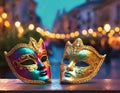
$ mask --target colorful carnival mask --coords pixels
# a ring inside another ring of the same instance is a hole
[[[94,77],[96,75],[100,68],[104,60],[106,55],[100,55],[93,47],[84,45],[81,39],[79,38],[77,39],[72,43],[74,44],[72,44],[68,41],[66,44],[63,58],[60,68],[60,77],[61,83],[83,83],[88,81]]]
[[[5,51],[5,56],[7,61],[10,68],[16,76],[24,82],[29,83],[31,83],[42,84],[51,82],[51,75],[50,66],[46,50],[44,44],[43,40],[41,38],[38,43],[35,39],[31,38],[30,39],[29,44],[21,43],[17,45],[11,50],[8,52]]]

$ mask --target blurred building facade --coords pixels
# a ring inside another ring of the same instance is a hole
[[[105,23],[106,24],[107,23],[111,25],[111,27],[120,26],[120,0],[87,0],[87,2],[85,4],[78,6],[72,10],[68,13],[67,14],[64,10],[62,15],[61,13],[60,15],[59,11],[58,11],[54,25],[54,27],[53,32],[56,33],[68,33],[72,32],[77,31],[81,32],[83,30],[87,30],[91,28],[95,31],[96,31],[98,26],[99,26],[103,27]]]
[[[36,16],[35,11],[36,4],[35,3],[33,0],[4,0],[6,1],[5,4],[5,12],[7,12],[8,13],[10,22],[13,22],[18,20],[23,24],[27,24],[32,23],[36,25],[40,24],[40,21],[38,17]]]
[[[7,14],[7,18],[4,20],[8,20],[9,23],[12,28],[13,28],[16,21],[19,21],[20,22],[22,26],[26,26],[31,23],[35,25],[36,26],[40,26],[41,19],[37,16],[35,12],[36,4],[33,0],[0,0],[0,15],[2,15],[2,13],[6,13]],[[2,28],[0,32],[3,32],[4,28],[3,30],[3,27],[0,27]],[[5,23],[1,24],[0,25],[1,25],[3,26],[4,24]]]

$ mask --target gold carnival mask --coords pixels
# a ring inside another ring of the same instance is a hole
[[[106,55],[100,55],[93,47],[84,45],[81,39],[79,38],[77,39],[73,42],[73,43],[72,45],[69,41],[67,42],[65,47],[64,54],[61,65],[60,66],[60,79],[61,83],[83,83],[88,81],[94,77],[96,75],[100,68],[104,60]]]
[[[24,82],[29,83],[31,83],[42,84],[51,82],[51,75],[50,64],[48,58],[47,53],[43,40],[41,39],[37,42],[35,39],[31,38],[30,39],[29,44],[22,43],[18,44],[9,51],[10,52],[5,51],[5,56],[7,61],[10,68],[14,74],[16,76]]]

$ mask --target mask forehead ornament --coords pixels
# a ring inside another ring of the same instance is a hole
[[[82,40],[79,38],[77,38],[73,43],[72,45],[69,41],[66,44],[63,57],[62,62],[60,66],[60,79],[61,83],[82,83],[86,82],[90,80],[96,75],[100,68],[104,60],[106,55],[100,55],[94,48],[90,46],[84,45]],[[83,64],[84,62],[84,66]]]
[[[42,84],[51,82],[51,75],[50,64],[48,58],[47,53],[43,40],[41,39],[37,42],[36,40],[31,37],[29,43],[30,44],[22,43],[18,44],[9,51],[10,52],[5,51],[4,53],[9,66],[12,71],[16,77],[23,81],[24,82],[29,83]]]

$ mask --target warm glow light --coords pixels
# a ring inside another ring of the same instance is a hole
[[[46,30],[45,35],[49,37],[50,36],[50,32],[48,30],[47,32]]]
[[[108,24],[105,24],[104,26],[104,30],[107,32],[109,32],[111,28],[112,27]]]
[[[94,31],[92,34],[93,37],[96,37],[97,35],[96,31],[95,33]]]
[[[36,27],[36,31],[41,34],[42,33],[44,32],[42,28],[38,27]]]
[[[90,28],[88,31],[89,34],[92,34],[93,33],[93,29]]]
[[[58,39],[60,39],[60,34],[56,34],[55,38],[56,37]]]
[[[24,30],[22,26],[19,26],[18,29],[18,33],[22,33],[21,34],[25,31]]]
[[[110,34],[114,34],[116,32],[114,30],[110,30]]]
[[[6,19],[7,17],[7,13],[2,13],[2,15],[1,15],[3,19]]]
[[[40,33],[42,36],[46,36],[50,38],[63,39],[67,38],[68,40],[70,37],[74,38],[75,36],[79,36],[79,32],[78,31],[72,32],[69,34],[65,34],[67,35],[63,34],[56,33],[56,34],[48,32],[50,31],[45,31],[41,28],[40,27],[36,27],[36,31]]]
[[[28,29],[30,30],[34,30],[35,26],[33,24],[29,24]]]
[[[20,26],[16,29],[18,29],[18,37],[21,38],[23,36],[24,30],[22,26]]]
[[[55,34],[53,33],[51,33],[51,38],[55,38]]]
[[[106,35],[106,31],[104,29],[102,32],[103,35]]]
[[[1,17],[0,18],[0,23],[2,23],[2,21],[3,21]]]
[[[109,38],[108,41],[109,45],[114,49],[119,50],[120,48],[120,37],[118,36],[114,36],[116,37]]]
[[[101,32],[103,30],[102,27],[98,27],[98,31]]]
[[[113,34],[109,33],[108,32],[108,36],[109,38],[113,36]]]
[[[118,32],[119,32],[120,28],[119,30],[119,27],[115,27],[115,31]]]
[[[40,32],[41,28],[40,27],[36,27],[36,31],[39,32]]]
[[[69,36],[74,37],[75,36],[73,32],[69,34],[71,35]]]
[[[10,25],[9,21],[5,21],[4,23],[5,27],[10,27]]]
[[[61,34],[61,38],[64,39],[65,37],[65,35],[63,34]]]
[[[43,36],[45,36],[46,35],[44,31],[42,31],[39,33]]]
[[[22,24],[18,21],[16,21],[15,24],[16,27],[18,27]]]
[[[87,35],[87,30],[83,30],[82,33],[83,35]]]
[[[94,37],[105,35],[109,37],[113,37],[115,32],[119,32],[120,35],[120,28],[119,27],[115,27],[115,28],[116,29],[112,30],[110,25],[109,24],[105,24],[104,27],[104,29],[101,27],[96,28],[98,29],[98,33],[92,30],[94,29],[91,28],[87,30],[89,31],[85,30],[82,30],[82,35],[86,36],[90,36],[88,35],[90,34]],[[79,31],[72,32],[69,34],[63,34],[55,33],[57,34],[53,33],[49,32],[50,31],[45,31],[45,30],[39,27],[36,27],[36,31],[40,33],[42,36],[46,36],[50,38],[61,39],[70,39],[70,37],[73,38],[79,36],[80,32],[79,34]],[[23,27],[22,27],[20,22],[18,20],[17,22],[16,20],[15,25],[17,27],[19,34],[18,32],[19,36],[22,36],[24,32],[24,31]],[[28,27],[29,30],[34,30],[35,27],[34,24],[29,24]],[[4,24],[6,27],[10,27],[10,23],[9,22],[4,20]],[[2,22],[3,21],[1,17],[0,18],[0,22]],[[90,43],[94,45],[94,41],[90,41],[92,42]],[[108,32],[110,33],[107,33]]]
[[[75,31],[75,36],[79,36],[79,32],[77,31]]]
[[[66,34],[66,38],[69,39],[70,37],[70,35],[68,34]]]

